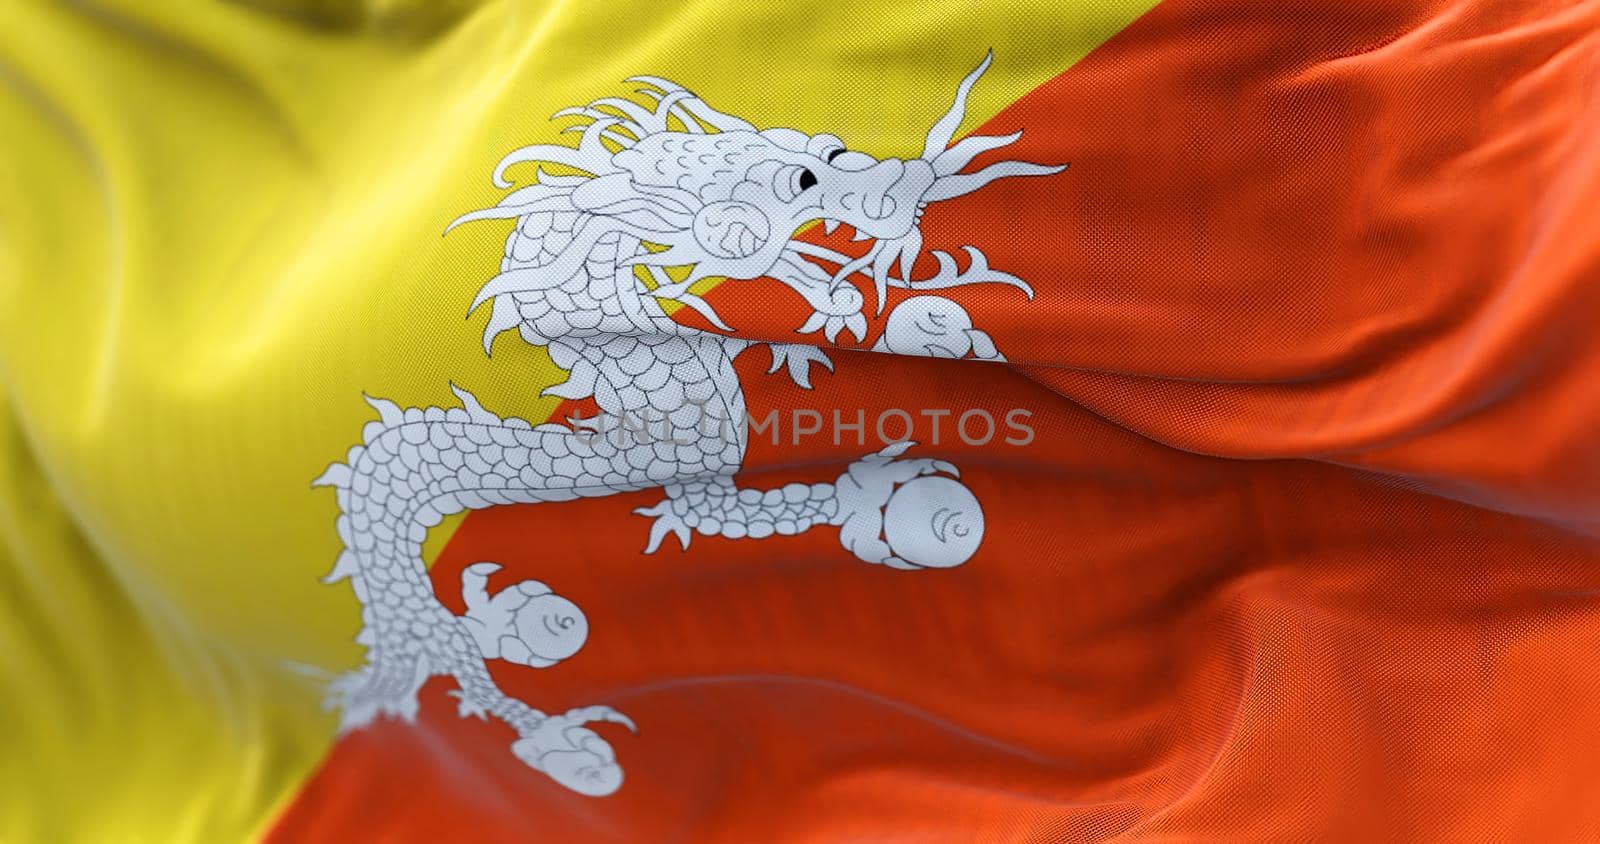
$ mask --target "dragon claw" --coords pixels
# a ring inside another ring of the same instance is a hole
[[[868,455],[864,460],[872,461],[882,464],[886,464],[917,444],[914,440],[903,440],[889,444],[872,455]]]
[[[835,485],[840,510],[840,543],[864,562],[904,570],[961,566],[976,551],[983,529],[981,506],[960,480],[956,467],[947,461],[931,458],[897,459],[915,443],[904,441],[892,444],[851,464]]]
[[[917,459],[898,461],[896,476],[899,479],[909,480],[914,477],[944,473],[959,478],[959,470],[952,464],[946,461],[928,458]]]
[[[466,694],[459,690],[452,690],[446,694],[458,700],[457,709],[458,717],[464,718],[471,717],[476,717],[481,720],[487,720],[488,710],[478,703],[469,698]]]
[[[772,358],[771,366],[767,371],[771,374],[786,366],[789,375],[796,385],[804,389],[811,389],[809,372],[810,364],[816,363],[833,372],[833,364],[824,351],[816,347],[805,344],[786,344],[774,343],[769,345]]]
[[[644,553],[649,554],[657,551],[665,537],[670,533],[678,539],[683,550],[687,550],[690,544],[691,532],[689,527],[682,517],[671,509],[671,499],[666,499],[654,506],[634,509],[634,514],[654,518],[650,533]]]
[[[575,708],[555,717],[567,720],[574,726],[580,726],[587,723],[597,723],[601,722],[618,724],[626,727],[631,732],[638,734],[638,728],[631,718],[609,706],[601,705],[591,705],[591,706]]]
[[[571,709],[564,713],[547,717],[534,728],[512,744],[512,752],[530,766],[544,772],[561,785],[588,796],[604,796],[615,792],[622,782],[623,774],[611,745],[585,725],[600,722],[618,723],[637,733],[633,720],[608,706],[597,705]]]
[[[856,338],[856,342],[864,341],[867,333],[867,322],[864,314],[858,312],[847,314],[830,314],[818,311],[814,313],[796,332],[802,334],[814,333],[820,330],[829,343],[836,343],[839,334],[843,331],[847,331]]]

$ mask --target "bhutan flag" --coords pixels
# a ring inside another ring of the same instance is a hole
[[[1600,229],[1600,4],[1562,0],[1416,0],[1304,5],[1198,0],[991,4],[843,4],[85,0],[0,7],[0,768],[0,841],[1594,841],[1600,836]]]

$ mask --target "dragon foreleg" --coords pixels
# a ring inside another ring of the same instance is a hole
[[[862,561],[902,569],[947,568],[963,564],[977,549],[983,530],[983,515],[976,499],[958,479],[955,466],[936,459],[896,459],[915,443],[900,441],[855,462],[833,483],[792,483],[766,490],[737,487],[732,477],[723,476],[666,486],[667,499],[634,512],[654,519],[645,553],[654,553],[669,533],[687,550],[693,533],[735,539],[797,534],[823,524],[840,527],[840,543]]]

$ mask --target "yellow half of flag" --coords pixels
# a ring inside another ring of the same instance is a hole
[[[340,549],[333,500],[308,488],[372,415],[360,395],[403,396],[416,405],[450,403],[452,381],[502,412],[543,420],[557,405],[539,391],[562,376],[542,349],[506,341],[487,359],[478,341],[484,317],[465,310],[500,255],[503,231],[472,226],[442,235],[452,217],[499,200],[486,174],[509,148],[560,139],[556,110],[631,89],[624,78],[648,73],[676,79],[758,125],[834,133],[876,156],[914,154],[960,78],[991,48],[998,59],[970,104],[966,131],[1069,67],[1154,5],[1150,0],[963,5],[868,1],[852,4],[484,2],[95,2],[5,4],[0,11],[0,578],[0,841],[220,841],[256,836],[329,750],[336,719],[320,707],[325,677],[356,662],[357,609],[347,593],[318,583]],[[450,535],[443,527],[428,538],[434,553]]]

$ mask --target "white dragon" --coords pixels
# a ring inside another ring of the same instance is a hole
[[[507,189],[506,170],[521,163],[561,164],[568,176],[544,172],[494,206],[456,220],[515,219],[499,273],[485,284],[471,307],[493,303],[483,345],[514,327],[528,343],[544,346],[570,377],[546,393],[572,399],[592,397],[606,418],[654,418],[654,426],[614,431],[496,416],[459,388],[460,408],[407,408],[369,398],[381,418],[367,424],[361,442],[316,481],[336,488],[344,550],[327,582],[349,578],[362,607],[366,666],[333,682],[329,702],[341,709],[344,730],[364,725],[380,714],[414,719],[420,685],[433,675],[453,677],[461,715],[495,715],[515,729],[514,755],[570,789],[594,796],[618,789],[623,773],[609,744],[585,725],[606,720],[633,728],[631,720],[604,705],[547,715],[500,691],[484,665],[487,658],[544,668],[575,653],[585,641],[588,623],[577,606],[533,580],[489,594],[486,580],[499,566],[478,562],[462,574],[467,614],[454,615],[434,595],[420,548],[428,530],[449,514],[501,504],[560,501],[661,486],[665,500],[636,512],[653,518],[646,554],[671,533],[687,549],[692,532],[738,539],[795,534],[820,525],[838,526],[843,546],[865,562],[905,569],[959,566],[976,551],[983,532],[982,510],[947,462],[899,457],[912,443],[898,442],[851,465],[833,484],[794,484],[763,491],[735,485],[747,446],[745,399],[732,360],[756,343],[687,326],[672,319],[662,302],[681,302],[726,331],[723,320],[689,288],[701,278],[777,279],[805,299],[813,311],[799,332],[866,336],[862,280],[872,283],[880,311],[888,286],[924,292],[984,281],[1028,287],[1014,276],[992,270],[973,246],[966,271],[946,253],[933,252],[941,270],[928,279],[910,278],[923,243],[919,223],[927,204],[966,194],[999,177],[1052,174],[1064,168],[1009,161],[959,173],[978,154],[1008,145],[1020,136],[972,136],[948,145],[964,114],[968,92],[989,64],[989,57],[961,82],[952,107],[930,130],[920,159],[875,159],[829,135],[755,126],[713,109],[691,92],[662,78],[635,77],[648,103],[611,97],[557,114],[580,118],[578,145],[536,145],[514,150],[494,168],[494,184]],[[891,314],[879,351],[999,358],[992,343],[951,300],[934,295],[909,298]],[[860,258],[794,239],[790,234],[813,222],[831,230],[842,221],[872,244]],[[770,344],[774,372],[784,364],[797,384],[808,389],[810,363],[833,364],[813,345]]]

